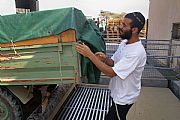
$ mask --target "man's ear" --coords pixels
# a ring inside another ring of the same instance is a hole
[[[139,28],[136,27],[132,28],[132,33],[138,33],[138,29]]]

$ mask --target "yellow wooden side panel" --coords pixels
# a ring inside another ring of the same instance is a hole
[[[12,47],[15,46],[13,47],[22,46],[37,45],[49,44],[53,44],[58,43],[58,35],[52,35],[54,36],[50,36],[41,38],[30,39],[16,42],[12,43],[1,43],[0,46],[2,48]],[[75,30],[71,29],[66,31],[65,31],[60,34],[61,40],[61,42],[65,43],[68,42],[75,42],[76,40],[75,34]]]
[[[75,30],[70,29],[70,30],[65,31],[60,34],[61,39],[63,43],[70,42],[76,42]]]

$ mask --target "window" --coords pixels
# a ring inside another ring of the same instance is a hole
[[[172,39],[180,39],[180,23],[173,23],[172,35]]]

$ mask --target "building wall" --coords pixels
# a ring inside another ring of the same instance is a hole
[[[160,40],[169,40],[170,43],[172,34],[171,32],[173,27],[173,23],[180,23],[180,0],[149,0],[149,15],[148,20],[149,18],[148,25],[148,34],[147,39],[156,40],[158,40],[155,42],[162,43],[161,41],[157,41]],[[153,51],[155,52],[152,54],[159,56],[163,55],[168,56],[180,56],[180,46],[172,46],[171,49],[158,51],[160,50]],[[167,59],[167,63],[169,63],[171,67],[180,68],[180,59],[175,57],[172,57],[170,62]],[[173,38],[172,43],[173,44],[180,44],[180,40],[174,40]],[[165,46],[158,46],[158,49],[163,48],[165,47]],[[169,45],[166,45],[166,46],[166,48],[170,48]],[[160,60],[161,62],[166,61],[166,59],[162,60]],[[154,45],[152,48],[155,47]],[[152,47],[150,46],[149,46],[147,47]]]
[[[148,35],[147,39],[163,39],[167,40],[171,39],[172,22],[173,23],[175,23],[180,22],[180,0],[149,0],[149,16]]]

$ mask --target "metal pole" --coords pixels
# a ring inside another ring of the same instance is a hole
[[[171,56],[172,54],[172,37],[169,42],[169,45],[168,56]],[[167,67],[171,67],[170,61],[171,63],[171,58],[169,58],[171,57],[167,58]]]

